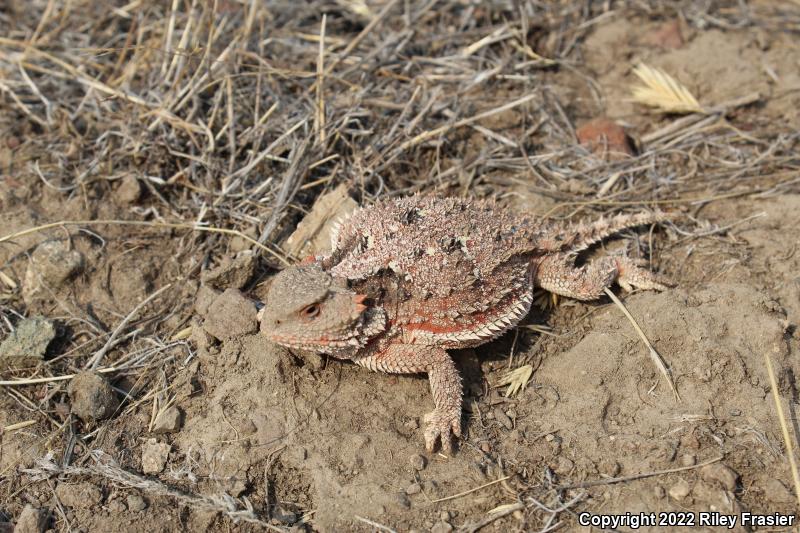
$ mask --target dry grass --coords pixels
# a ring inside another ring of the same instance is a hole
[[[0,246],[11,251],[0,268],[0,338],[33,310],[22,299],[20,285],[28,250],[44,237],[71,239],[94,231],[117,254],[127,241],[161,235],[185,270],[164,273],[146,301],[115,311],[58,301],[59,318],[75,327],[59,356],[40,365],[11,372],[1,384],[4,406],[21,417],[4,431],[29,430],[35,445],[57,447],[65,462],[88,463],[86,467],[39,466],[43,475],[94,475],[193,504],[221,509],[234,519],[260,521],[248,503],[194,495],[189,481],[182,491],[142,480],[88,450],[108,445],[102,431],[83,437],[79,454],[66,444],[76,437],[56,408],[65,391],[58,384],[86,366],[133,382],[125,414],[166,393],[195,354],[185,340],[193,311],[191,297],[167,286],[197,279],[199,272],[227,252],[229,237],[241,237],[260,258],[263,272],[287,263],[278,246],[318,195],[344,182],[361,202],[420,191],[477,196],[541,195],[557,202],[547,216],[565,218],[650,206],[689,209],[714,199],[798,191],[797,131],[756,117],[746,133],[724,120],[728,110],[763,98],[752,94],[705,110],[677,81],[653,69],[635,71],[649,87],[640,97],[664,111],[701,113],[652,125],[634,157],[610,161],[590,156],[575,141],[572,104],[554,89],[559,73],[577,69],[577,46],[599,22],[613,15],[605,4],[572,1],[518,3],[410,2],[181,0],[114,2],[29,0],[0,6],[0,142],[15,146],[13,164],[0,160],[1,187],[13,188],[24,205],[55,204],[57,209],[42,208],[42,225],[19,231],[0,229]],[[534,497],[537,488],[470,531],[519,509],[540,514],[545,530],[576,502],[546,488],[546,512]],[[145,191],[145,201],[105,216],[121,181],[133,176]],[[697,26],[741,24],[737,14],[689,9],[683,15]],[[746,24],[784,30],[790,22],[777,11],[750,10]],[[2,504],[14,503],[26,481],[8,468],[3,473]],[[673,16],[672,8],[645,1],[627,13],[649,17]],[[596,96],[597,82],[582,74],[581,90]],[[529,377],[520,373],[510,385],[522,387]]]

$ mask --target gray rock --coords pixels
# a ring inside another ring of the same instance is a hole
[[[258,328],[256,317],[257,311],[253,302],[247,298],[238,289],[227,289],[218,297],[212,303],[208,309],[203,327],[210,335],[222,341],[238,336],[255,333]]]
[[[68,387],[68,392],[71,402],[71,411],[83,421],[95,421],[105,419],[113,415],[119,406],[119,402],[113,389],[104,377],[97,373],[89,371],[85,371],[78,374],[72,379]]]
[[[423,455],[415,454],[410,457],[410,463],[412,467],[416,470],[420,471],[424,469],[427,464],[427,460]]]
[[[13,531],[17,533],[42,533],[47,529],[49,514],[45,509],[37,509],[29,504],[24,507],[17,520],[16,525]]]
[[[155,439],[149,439],[142,448],[142,469],[145,474],[156,474],[161,472],[165,468],[171,448],[169,444],[159,442]]]
[[[163,411],[156,417],[153,428],[153,433],[157,434],[172,433],[180,430],[182,423],[182,414],[179,408],[172,406]]]
[[[33,252],[27,269],[23,286],[23,297],[27,301],[32,297],[43,291],[43,287],[58,288],[84,268],[84,258],[80,252],[71,248],[67,242],[53,240],[41,243]]]
[[[147,507],[147,503],[144,498],[136,494],[129,494],[126,499],[128,510],[135,512],[139,512],[145,510]]]
[[[52,321],[40,316],[23,319],[17,324],[16,328],[0,345],[0,368],[7,366],[29,365],[36,361],[44,358],[47,348],[57,333],[55,325]]]

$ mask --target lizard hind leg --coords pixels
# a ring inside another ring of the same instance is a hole
[[[615,281],[624,289],[629,291],[633,288],[652,290],[663,290],[673,285],[670,281],[642,266],[640,262],[624,256],[611,256],[597,259],[579,267],[574,266],[573,257],[565,253],[547,257],[540,263],[534,277],[534,283],[548,291],[567,297],[585,301],[597,299],[603,295],[605,289],[611,286]]]
[[[355,359],[356,363],[372,370],[393,373],[427,373],[435,407],[433,411],[424,416],[425,427],[424,436],[426,448],[430,453],[435,449],[437,442],[441,442],[442,450],[450,452],[453,448],[453,436],[461,437],[462,382],[459,372],[449,354],[442,348],[435,346],[404,344],[391,344],[382,351]]]

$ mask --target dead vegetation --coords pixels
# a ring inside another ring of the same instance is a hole
[[[727,231],[725,227],[696,227],[694,217],[710,201],[740,197],[763,198],[800,191],[797,126],[760,113],[766,103],[785,94],[745,93],[730,101],[715,101],[696,91],[717,80],[678,81],[630,60],[627,94],[641,77],[651,90],[635,98],[658,107],[657,115],[642,106],[623,122],[634,134],[635,150],[621,159],[577,144],[577,125],[604,112],[607,96],[585,64],[582,43],[597,26],[616,16],[652,20],[681,19],[689,28],[800,33],[800,9],[791,2],[762,3],[630,2],[412,2],[188,0],[113,2],[33,0],[0,4],[0,204],[8,212],[60,200],[66,207],[41,211],[22,229],[0,217],[0,338],[5,338],[23,317],[46,311],[66,328],[57,352],[37,364],[2,371],[2,406],[10,415],[2,437],[36,443],[0,470],[2,511],[18,513],[21,495],[37,482],[92,475],[201,508],[224,511],[232,519],[266,523],[270,511],[224,494],[195,495],[191,476],[172,478],[173,488],[128,472],[131,462],[98,455],[121,418],[143,410],[151,421],[173,401],[185,369],[197,360],[189,336],[195,295],[187,284],[231,252],[233,236],[260,258],[257,280],[294,259],[280,246],[316,198],[343,182],[362,204],[384,195],[427,193],[498,197],[507,202],[532,195],[548,199],[547,217],[572,218],[655,207],[675,214],[673,247]],[[120,255],[157,240],[181,267],[164,270],[144,297],[121,308],[91,305],[91,297],[49,293],[50,304],[23,297],[24,274],[31,250],[44,239],[87,240]],[[63,408],[67,380],[85,368],[113,376],[125,395],[114,419],[86,430]],[[513,513],[524,513],[528,529],[554,530],[582,499],[568,498],[547,478],[539,487],[515,488],[517,503],[463,522],[473,532]],[[54,519],[59,529],[73,527],[61,510]],[[51,449],[56,453],[43,463],[34,454]],[[573,87],[566,98],[561,89],[566,79]],[[121,200],[123,183],[133,191]]]

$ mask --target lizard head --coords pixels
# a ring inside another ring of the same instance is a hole
[[[313,351],[343,357],[364,345],[373,332],[376,316],[365,303],[366,296],[353,292],[315,264],[287,268],[275,276],[269,289],[264,307],[260,314],[260,330],[271,341],[290,348]]]

